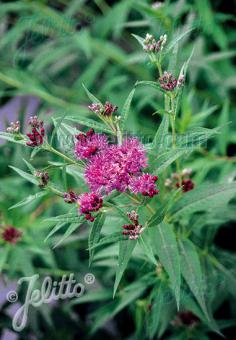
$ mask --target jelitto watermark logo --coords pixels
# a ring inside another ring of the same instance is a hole
[[[39,273],[29,277],[24,277],[20,278],[17,282],[19,288],[24,284],[28,285],[27,286],[25,298],[21,305],[14,315],[12,322],[12,326],[15,331],[19,332],[23,330],[27,323],[29,310],[29,306],[38,307],[44,304],[52,303],[54,301],[62,300],[81,297],[85,291],[85,284],[90,285],[95,282],[95,276],[91,273],[85,274],[84,279],[84,284],[76,281],[73,272],[69,275],[63,275],[60,281],[53,280],[50,276],[46,276],[41,283],[39,282]],[[18,295],[17,291],[9,291],[6,297],[9,302],[13,303],[18,301]],[[36,289],[35,286],[39,286],[41,284],[41,287]]]

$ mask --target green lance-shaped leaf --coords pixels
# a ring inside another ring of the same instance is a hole
[[[236,182],[231,183],[219,184],[211,184],[209,183],[200,185],[195,189],[184,194],[180,200],[174,205],[170,212],[171,217],[174,218],[195,212],[200,211],[206,211],[217,208],[217,206],[221,206],[228,203],[231,198],[235,196],[236,192]]]
[[[23,160],[30,171],[32,175],[34,175],[36,171],[36,170],[28,161],[23,158]]]
[[[99,99],[94,96],[86,87],[83,83],[82,85],[88,97],[91,101],[93,103],[97,103],[101,105],[102,105],[102,104]]]
[[[152,166],[159,175],[162,172],[171,164],[177,159],[182,156],[186,153],[186,150],[182,149],[173,149],[159,155],[154,159],[152,159]]]
[[[54,217],[48,218],[44,220],[45,222],[54,223],[54,224],[59,222],[62,223],[62,222],[67,223],[81,223],[79,222],[83,221],[83,216],[78,216],[78,213],[70,213],[62,215],[61,215]]]
[[[63,236],[53,247],[54,250],[57,247],[71,235],[74,231],[80,227],[81,223],[71,223],[70,225]]]
[[[138,86],[142,85],[147,86],[153,87],[154,88],[164,93],[168,96],[170,95],[164,90],[162,88],[158,82],[152,81],[138,81],[135,83],[135,87]]]
[[[166,53],[168,53],[173,49],[175,45],[187,35],[192,32],[195,28],[192,28],[190,29],[186,31],[186,30],[177,35],[175,35],[173,39],[170,41],[165,50]]]
[[[116,298],[110,302],[105,304],[100,308],[93,313],[92,315],[95,320],[92,328],[91,333],[93,333],[106,322],[111,319],[123,309],[127,306],[133,301],[143,294],[143,293],[148,287],[156,282],[156,278],[152,273],[148,273],[137,281],[127,286],[118,294]]]
[[[141,37],[137,35],[133,34],[132,35],[139,43],[143,48],[145,47],[144,42],[144,38]]]
[[[153,245],[155,248],[156,253],[157,253],[161,263],[165,269],[169,276],[170,280],[171,286],[174,292],[176,298],[177,306],[179,309],[180,297],[181,274],[180,269],[180,259],[178,246],[174,232],[172,226],[163,222],[159,224],[155,230],[155,236],[153,239]]]
[[[162,120],[162,121],[154,137],[153,142],[153,148],[157,148],[159,154],[169,146],[165,145],[166,137],[168,135],[169,123],[169,116],[166,114],[164,114]]]
[[[151,242],[150,235],[147,230],[146,232],[141,235],[140,236],[138,240],[141,247],[143,248],[144,252],[151,263],[157,266],[157,261],[153,252],[152,244]]]
[[[159,284],[155,285],[151,293],[152,300],[150,301],[151,305],[151,309],[149,314],[148,317],[148,325],[147,325],[149,337],[150,338],[152,339],[155,335],[156,334],[160,324],[162,312],[165,307],[166,301],[166,291],[167,293],[166,287],[161,283],[157,283]]]
[[[121,119],[122,117],[121,126],[122,131],[125,128],[128,117],[129,112],[132,100],[135,92],[135,88],[133,88],[129,94],[125,102],[121,112]]]
[[[41,191],[43,192],[39,192],[33,195],[30,195],[21,201],[14,205],[9,208],[9,210],[21,207],[30,203],[36,200],[37,199],[42,197],[46,195],[48,193],[45,191]]]
[[[89,236],[88,244],[89,246],[89,266],[90,266],[93,260],[94,254],[94,249],[91,249],[91,247],[97,243],[100,237],[101,230],[105,220],[105,215],[101,213],[96,218],[92,226]]]
[[[93,244],[90,248],[89,246],[89,250],[95,249],[95,248],[106,245],[110,243],[113,243],[118,242],[123,240],[125,241],[129,241],[128,240],[124,240],[124,236],[123,236],[121,232],[116,232],[109,235],[107,235],[101,238],[98,243]]]
[[[52,230],[51,230],[47,236],[44,241],[45,242],[54,234],[66,225],[66,224],[65,222],[61,222],[60,224],[60,222],[56,224]]]
[[[115,296],[118,286],[125,270],[131,257],[133,251],[137,243],[137,240],[123,240],[119,242],[119,249],[118,262],[118,266],[116,272],[115,284],[114,285],[113,297]]]
[[[38,185],[39,182],[38,181],[34,176],[18,168],[12,166],[8,166],[15,171],[22,177],[28,181],[34,184]]]
[[[205,287],[199,257],[195,247],[193,243],[187,239],[179,240],[179,244],[181,253],[181,272],[190,289],[201,307],[204,313],[209,321],[209,317],[205,301],[204,295],[204,291]]]
[[[1,131],[0,132],[0,139],[2,139],[15,143],[23,145],[25,145],[26,141],[23,136],[14,135],[14,134]]]
[[[106,132],[112,134],[114,134],[111,129],[110,129],[106,126],[103,124],[88,118],[81,117],[77,115],[75,116],[69,116],[65,117],[65,120],[72,121],[70,122],[78,123],[85,126],[96,129],[96,130]]]

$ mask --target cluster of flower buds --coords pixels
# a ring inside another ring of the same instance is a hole
[[[144,51],[148,52],[157,52],[162,51],[167,41],[167,35],[161,35],[158,41],[154,38],[154,36],[148,33],[147,33],[143,42],[144,46]]]
[[[160,78],[159,76],[159,81],[161,88],[167,91],[172,91],[176,88],[177,84],[177,80],[170,72],[164,71],[163,75]]]
[[[42,120],[38,120],[38,117],[36,116],[32,117],[31,116],[28,122],[28,123],[31,127],[31,133],[29,133],[25,134],[29,137],[30,141],[26,142],[26,145],[31,147],[35,147],[43,144],[45,133],[44,124]]]
[[[75,145],[75,153],[78,159],[88,159],[105,148],[107,147],[107,140],[106,136],[98,134],[95,134],[94,130],[90,128],[90,130],[85,133],[87,134],[81,133],[79,134],[74,137],[78,140],[77,141]]]
[[[41,188],[45,188],[47,185],[50,178],[49,179],[49,175],[48,172],[38,171],[35,172],[35,177],[39,178],[40,180],[39,185],[37,185]]]
[[[165,186],[173,189],[175,188],[179,188],[181,187],[183,192],[187,192],[193,189],[194,189],[194,183],[189,177],[192,173],[192,169],[186,168],[179,174],[177,173],[173,173],[171,176],[171,178],[167,178],[165,182]]]
[[[108,117],[112,116],[113,113],[117,111],[118,107],[114,105],[113,106],[110,102],[106,101],[104,105],[103,105],[99,103],[94,103],[88,106],[89,109],[96,114]]]
[[[11,226],[7,226],[2,232],[2,239],[6,242],[13,244],[15,244],[20,240],[22,236],[22,232],[15,228],[16,227]]]
[[[67,203],[71,204],[72,203],[76,203],[78,199],[78,195],[72,190],[69,190],[69,192],[65,192],[64,195],[64,202]]]
[[[127,213],[128,218],[129,218],[132,223],[133,224],[123,225],[124,232],[123,230],[123,235],[129,236],[129,239],[132,240],[136,240],[143,231],[144,230],[143,226],[139,224],[139,218],[138,214],[134,211],[132,211]]]
[[[160,78],[159,76],[159,81],[161,88],[167,91],[173,91],[176,87],[179,88],[183,86],[185,81],[185,78],[183,74],[180,75],[178,79],[178,80],[173,76],[171,72],[164,71],[163,75]]]
[[[7,127],[6,131],[9,133],[15,133],[15,134],[19,133],[20,129],[20,122],[18,121],[14,122],[11,122],[9,127]]]
[[[101,195],[94,193],[84,193],[78,197],[78,201],[80,208],[80,212],[81,214],[85,214],[85,218],[91,222],[93,222],[95,218],[91,215],[91,212],[97,212],[103,205],[103,200],[101,196]]]

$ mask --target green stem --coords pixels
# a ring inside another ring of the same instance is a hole
[[[49,185],[45,188],[48,189],[57,195],[61,197],[64,197],[64,193],[51,186],[49,186]]]
[[[158,59],[156,62],[157,69],[158,68],[159,75],[161,78],[162,74],[162,69],[161,64]]]
[[[49,144],[45,146],[45,150],[53,153],[58,156],[62,158],[71,164],[76,164],[78,163],[74,160],[65,155],[59,151],[55,149],[51,146]]]

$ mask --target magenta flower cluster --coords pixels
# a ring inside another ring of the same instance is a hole
[[[80,207],[80,213],[86,215],[88,220],[94,220],[90,213],[96,211],[102,207],[102,195],[108,195],[114,190],[121,192],[128,190],[132,193],[152,197],[158,193],[156,186],[157,177],[147,173],[143,173],[143,169],[147,166],[147,156],[144,148],[137,138],[130,137],[125,139],[121,145],[115,144],[109,144],[105,135],[96,133],[91,129],[85,134],[76,135],[75,154],[78,160],[87,160],[85,171],[85,179],[89,188],[92,193],[85,193],[80,196],[78,200]]]

